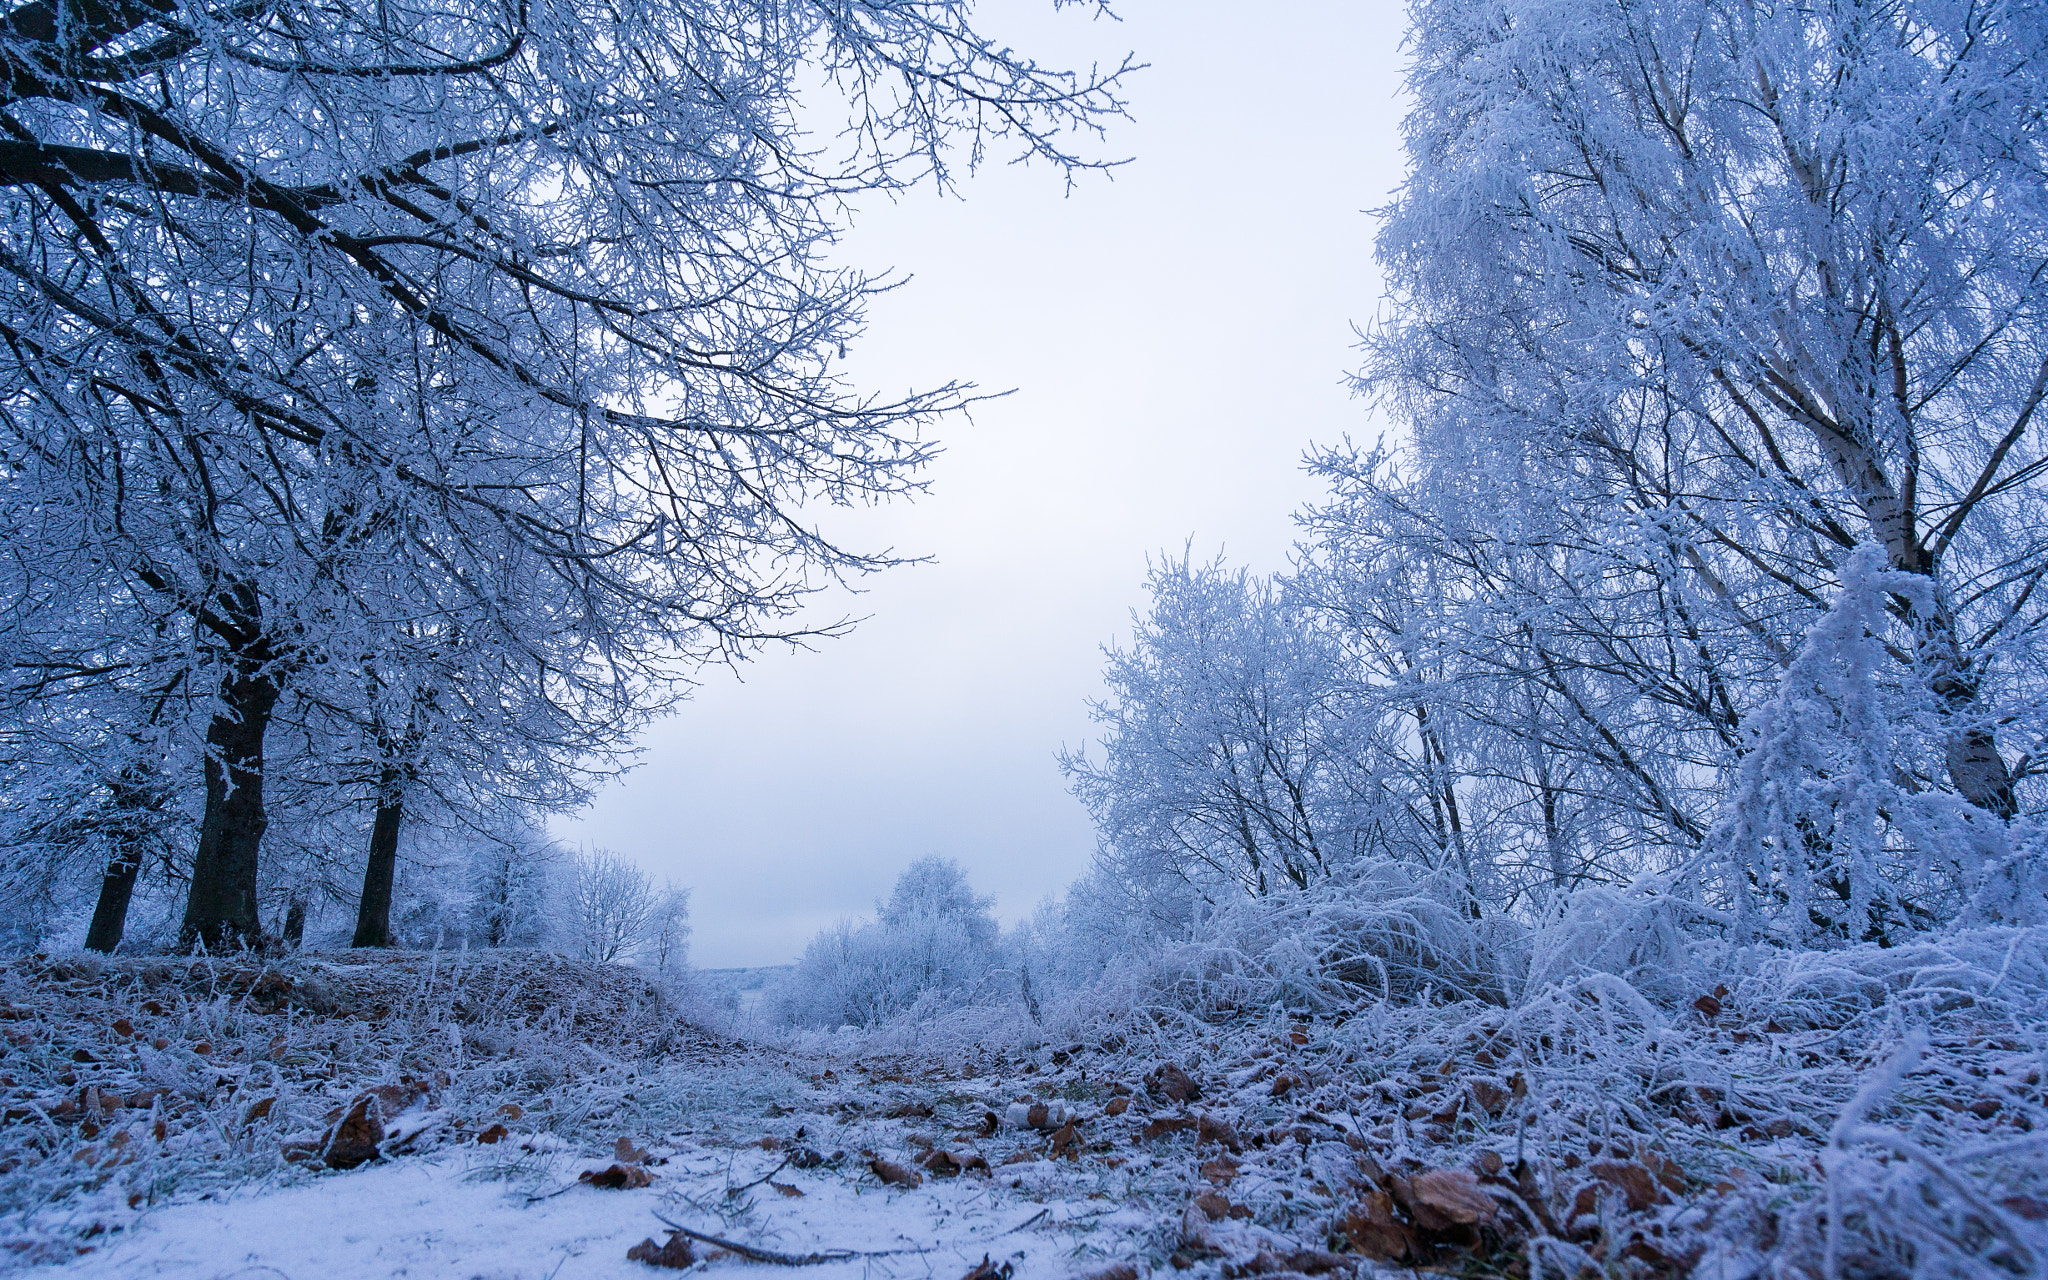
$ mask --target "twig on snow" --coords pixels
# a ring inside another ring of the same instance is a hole
[[[655,1216],[673,1231],[692,1239],[724,1249],[750,1261],[787,1266],[809,1266],[861,1258],[928,1253],[930,1248],[918,1248],[866,1251],[839,1249],[803,1254],[788,1254],[747,1245],[684,1227],[657,1212]]]
[[[1023,1221],[1008,1229],[998,1234],[997,1238],[1021,1231],[1035,1224],[1049,1215],[1051,1211],[1050,1207],[1047,1207]]]
[[[732,1186],[727,1188],[724,1193],[727,1198],[732,1198],[753,1187],[769,1181],[784,1168],[788,1166],[792,1157],[786,1155],[782,1162],[761,1177],[751,1182],[738,1186]]]
[[[526,1199],[527,1205],[547,1200],[563,1194],[581,1184],[572,1182],[548,1192],[537,1194],[529,1194]]]

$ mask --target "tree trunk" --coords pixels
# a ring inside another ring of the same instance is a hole
[[[199,942],[216,951],[257,944],[262,936],[257,904],[257,876],[260,845],[267,823],[262,791],[264,736],[280,690],[258,643],[246,647],[235,658],[232,672],[222,683],[222,705],[207,728],[204,769],[205,807],[189,896],[180,936],[183,946]]]
[[[111,954],[117,950],[125,931],[125,919],[140,869],[140,855],[130,846],[119,850],[110,861],[103,875],[102,886],[84,944],[85,948]]]
[[[1947,751],[1947,766],[1951,781],[1969,803],[2009,822],[2018,816],[2018,806],[2009,769],[1997,749],[1994,733],[1990,728],[1972,728],[1951,738]]]
[[[146,766],[129,766],[107,782],[119,819],[113,826],[117,847],[105,870],[100,893],[85,941],[86,948],[110,954],[116,951],[125,933],[125,920],[142,864],[144,828],[148,825],[147,813],[159,807],[162,792],[153,784],[153,771]]]
[[[402,770],[397,764],[386,764],[380,772],[377,805],[370,838],[368,858],[352,947],[391,947],[390,921],[397,847],[403,816]]]
[[[305,899],[295,892],[289,900],[283,928],[283,940],[289,948],[298,949],[303,945],[304,928],[307,911]]]
[[[1967,802],[2010,823],[2019,814],[2011,772],[1998,749],[1993,727],[1981,722],[1952,732],[1946,745],[1945,762],[1951,783]],[[1976,714],[1980,705],[1979,679],[1972,660],[1963,653],[1952,618],[1944,606],[1915,617],[1919,651],[1939,672],[1929,686],[1950,715],[1968,720]]]

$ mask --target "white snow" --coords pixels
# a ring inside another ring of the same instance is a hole
[[[654,1277],[666,1272],[626,1259],[627,1249],[644,1238],[666,1239],[658,1213],[708,1233],[788,1254],[850,1249],[884,1254],[802,1268],[806,1280],[885,1280],[889,1277],[962,1276],[984,1257],[1014,1264],[1019,1280],[1066,1276],[1092,1268],[1123,1232],[1143,1229],[1143,1216],[1083,1198],[1042,1200],[1003,1177],[927,1181],[921,1188],[895,1191],[844,1171],[783,1169],[774,1180],[805,1192],[795,1199],[759,1185],[731,1202],[724,1191],[773,1170],[780,1157],[761,1150],[688,1147],[653,1168],[654,1186],[631,1191],[599,1190],[575,1183],[577,1171],[605,1164],[593,1161],[557,1170],[551,1186],[488,1177],[494,1166],[475,1151],[397,1161],[324,1176],[305,1185],[155,1209],[92,1252],[46,1273],[51,1276],[383,1280],[388,1277],[463,1277],[478,1280],[577,1280],[581,1277]],[[762,1270],[762,1265],[728,1255],[699,1266],[702,1271]]]

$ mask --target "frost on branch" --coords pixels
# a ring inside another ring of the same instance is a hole
[[[1766,937],[1800,949],[1869,941],[1897,942],[1913,931],[1940,928],[1972,909],[1981,918],[2028,910],[2012,891],[2014,844],[2025,837],[1914,772],[1941,758],[1943,742],[1957,733],[1910,660],[1902,665],[1894,655],[1914,648],[1897,615],[1925,614],[1932,585],[1926,578],[1887,570],[1879,549],[1865,545],[1846,559],[1841,587],[1780,678],[1778,692],[1748,721],[1753,743],[1743,757],[1723,817],[1708,841],[1709,897],[1731,909],[1738,943]],[[2038,901],[2023,919],[2038,918]]]

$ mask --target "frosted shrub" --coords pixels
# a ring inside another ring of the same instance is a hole
[[[1034,948],[1048,1023],[1073,1034],[1111,1025],[1193,1028],[1280,1008],[1335,1011],[1376,1004],[1502,1003],[1517,984],[1527,951],[1525,931],[1507,918],[1473,919],[1465,905],[1462,877],[1389,859],[1363,861],[1317,889],[1233,900],[1211,908],[1183,932],[1159,930],[1093,965],[1056,963],[1063,947],[1088,950],[1093,912],[1071,900],[1063,914],[1042,910],[1032,929]]]
[[[1704,976],[1707,966],[1695,953],[1699,924],[1724,919],[1687,897],[1671,893],[1667,877],[1645,876],[1627,887],[1591,886],[1555,900],[1528,936],[1529,964],[1523,992],[1531,995],[1593,971],[1622,978],[1634,988],[1667,1004],[1682,1004],[1714,984]]]

